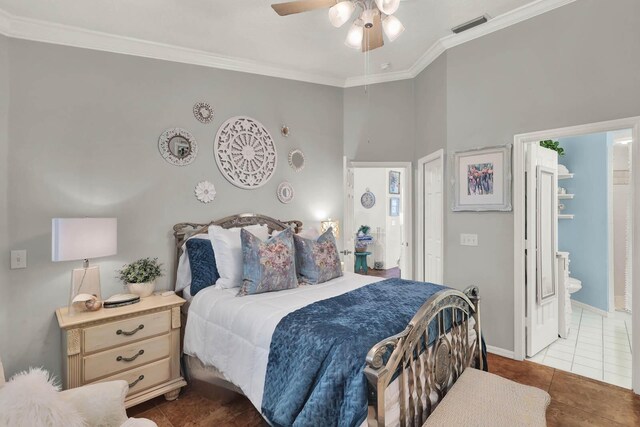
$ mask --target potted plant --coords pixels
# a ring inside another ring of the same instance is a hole
[[[138,295],[142,298],[150,296],[155,291],[155,280],[163,275],[162,268],[162,264],[158,263],[158,258],[144,258],[129,264],[124,265],[122,269],[118,270],[119,278],[127,286],[130,293]]]
[[[373,243],[373,238],[369,235],[370,227],[366,225],[361,225],[357,233],[355,247],[356,252],[367,252],[367,246]]]
[[[564,148],[560,147],[560,145],[559,141],[547,140],[543,140],[545,141],[540,141],[540,146],[544,147],[545,148],[553,150],[557,152],[559,156],[563,156],[565,153]]]

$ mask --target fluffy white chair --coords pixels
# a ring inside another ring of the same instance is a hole
[[[122,427],[158,427],[154,422],[146,419],[127,418],[124,402],[128,389],[128,384],[124,381],[113,381],[94,384],[58,392],[53,380],[47,372],[37,368],[25,373],[18,374],[9,382],[5,382],[3,367],[0,359],[0,425],[7,424],[17,427],[39,425],[61,426]]]

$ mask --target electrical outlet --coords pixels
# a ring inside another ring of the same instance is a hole
[[[460,234],[460,245],[465,246],[478,246],[478,235],[476,234]]]
[[[11,262],[10,269],[23,269],[27,267],[27,250],[11,250]]]

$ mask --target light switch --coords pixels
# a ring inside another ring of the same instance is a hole
[[[478,246],[478,235],[476,234],[460,234],[460,244],[464,246]]]
[[[11,260],[10,269],[23,269],[27,267],[27,250],[11,250]]]

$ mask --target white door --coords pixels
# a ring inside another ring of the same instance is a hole
[[[527,356],[533,356],[558,339],[558,284],[556,255],[557,251],[557,208],[558,204],[557,193],[557,152],[530,143],[527,147],[526,182],[526,297],[526,329]]]
[[[421,191],[419,203],[421,213],[419,219],[422,232],[422,252],[419,269],[420,276],[424,281],[439,284],[443,283],[443,176],[444,156],[443,149],[422,159],[419,162],[419,176]]]
[[[354,169],[349,160],[344,156],[343,161],[344,200],[344,223],[341,231],[343,238],[343,253],[344,271],[354,272],[354,258],[353,251],[355,247],[354,222]]]

